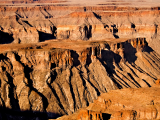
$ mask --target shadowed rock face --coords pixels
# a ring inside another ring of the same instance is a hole
[[[92,103],[87,108],[81,109],[77,112],[72,115],[68,116],[64,116],[58,119],[63,120],[71,120],[69,119],[76,120],[107,120],[118,120],[116,119],[125,120],[133,120],[137,119],[144,120],[149,120],[151,119],[158,120],[160,116],[159,115],[159,110],[160,112],[159,105],[159,99],[155,99],[154,96],[159,97],[159,95],[160,95],[158,91],[159,89],[159,85],[155,85],[154,87],[148,88],[139,88],[137,89],[129,88],[121,90],[113,90],[107,93],[103,93],[99,98]]]
[[[78,110],[78,109],[86,107],[103,93],[109,92],[111,90],[126,88],[132,88],[149,87],[154,84],[159,75],[159,55],[149,47],[145,38],[139,38],[135,39],[132,39],[121,42],[88,42],[89,47],[82,49],[66,49],[54,48],[49,46],[50,43],[42,43],[41,46],[31,47],[25,47],[17,48],[13,51],[7,51],[3,48],[3,53],[0,54],[0,63],[1,67],[0,71],[1,89],[1,109],[5,111],[1,116],[2,118],[11,119],[19,119],[22,117],[23,119],[40,118],[40,115],[43,114],[44,119],[52,118],[52,119],[65,114],[71,114]],[[94,112],[89,112],[93,117],[98,116],[97,119],[102,119],[102,113],[98,113]],[[8,112],[8,110],[16,114],[16,117]],[[30,116],[26,116],[28,113]],[[86,116],[82,114],[81,116]]]
[[[159,43],[159,22],[160,24],[159,17],[159,7],[152,7],[154,8],[146,7],[139,7],[135,8],[134,6],[128,7],[122,7],[118,6],[116,7],[104,5],[105,7],[97,5],[98,6],[89,6],[85,7],[79,6],[75,6],[71,7],[71,6],[66,7],[54,6],[53,5],[49,6],[45,6],[37,7],[39,6],[21,7],[16,6],[12,7],[6,7],[1,5],[0,11],[0,19],[1,17],[0,26],[1,33],[0,36],[1,39],[0,43],[21,43],[19,44],[28,43],[35,43],[42,42],[48,40],[62,39],[75,40],[95,40],[116,39],[123,38],[127,39],[134,38],[145,38],[149,45],[154,50],[159,54],[159,48],[157,44]]]
[[[21,1],[17,0],[11,1],[0,0],[0,5],[0,81],[0,119],[5,120],[29,120],[39,120],[54,119],[64,115],[70,115],[58,118],[64,120],[101,120],[105,119],[116,120],[155,119],[159,119],[159,97],[158,88],[160,73],[160,60],[159,33],[160,13],[157,0],[155,0],[151,7],[147,7],[150,3],[146,0],[146,5],[142,7],[144,1],[139,1],[136,6],[134,1],[129,2],[125,1],[108,1],[100,0],[98,4],[95,0],[89,1],[75,5],[74,1],[46,0],[48,1],[36,0],[29,0]],[[149,94],[147,99],[147,93]]]

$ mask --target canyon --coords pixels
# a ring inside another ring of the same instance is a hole
[[[98,1],[75,1],[49,0],[45,1],[41,0],[2,0],[0,3],[0,112],[0,119],[5,120],[52,120],[56,119],[65,120],[156,120],[160,119],[159,110],[160,112],[159,90],[160,80],[160,27],[160,3],[156,0],[152,3],[150,0],[142,1],[130,1],[124,0],[106,1],[102,0]]]

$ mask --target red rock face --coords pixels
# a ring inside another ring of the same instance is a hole
[[[19,112],[24,111],[39,111],[52,119],[58,116],[52,113],[56,113],[61,115],[70,114],[78,110],[79,108],[87,106],[89,102],[93,102],[93,100],[97,99],[96,106],[83,112],[79,113],[76,119],[95,119],[101,120],[105,116],[111,118],[111,113],[101,112],[110,109],[114,102],[109,98],[109,99],[96,98],[101,94],[114,89],[132,87],[132,88],[152,86],[157,78],[152,78],[159,75],[158,66],[159,60],[153,61],[149,58],[159,56],[151,51],[152,55],[145,53],[148,48],[145,40],[141,38],[133,39],[120,42],[110,41],[101,42],[81,41],[77,46],[77,42],[69,41],[58,42],[56,41],[39,43],[39,44],[23,44],[15,46],[11,45],[1,45],[1,63],[0,61],[1,69],[1,97],[7,109],[11,109],[13,112],[18,106]],[[112,119],[117,119],[117,115],[119,119],[127,119],[134,118],[132,109],[129,111],[123,111],[115,112]],[[6,91],[14,91],[14,93],[17,97],[13,99],[11,94]],[[142,73],[141,70],[148,70],[153,71],[154,77],[150,72]],[[130,43],[135,41],[136,45],[135,49]],[[59,49],[60,45],[67,48],[63,49]],[[123,107],[123,105],[117,105],[118,109]],[[5,112],[9,118],[13,116]],[[123,66],[122,70],[116,65]],[[143,110],[143,108],[139,108],[136,112],[139,110]],[[9,85],[14,85],[11,89]],[[12,102],[17,102],[14,106]],[[39,119],[39,114],[35,116]],[[138,49],[140,45],[142,49]],[[137,68],[141,68],[140,72]],[[56,104],[56,108],[52,106]],[[139,114],[143,114],[143,112],[139,112]],[[31,114],[30,118],[35,114]],[[99,110],[101,111],[95,111],[95,109]],[[135,61],[132,60],[136,57]]]
[[[66,120],[64,119],[70,120],[68,119],[79,120],[106,120],[104,119],[113,120],[122,120],[147,119],[147,120],[152,119],[158,120],[159,118],[159,104],[157,100],[153,98],[155,94],[158,98],[159,94],[159,93],[155,92],[159,89],[159,86],[155,86],[157,87],[146,88],[130,89],[118,90],[114,90],[107,93],[102,94],[99,98],[89,105],[89,107],[80,110],[76,113],[71,116],[65,116],[58,119],[62,120]],[[152,93],[153,91],[154,95],[149,94],[149,93]],[[146,95],[148,96],[145,95],[148,94],[150,95]],[[76,117],[77,115],[77,119]]]
[[[30,7],[5,7],[3,6],[0,8],[3,14],[1,16],[2,20],[0,24],[1,26],[1,31],[13,34],[13,39],[17,44],[17,39],[21,39],[20,44],[22,40],[23,41],[28,41],[25,39],[29,39],[36,42],[43,41],[50,39],[56,39],[54,38],[63,39],[67,39],[76,40],[80,39],[85,40],[91,39],[92,40],[99,40],[111,38],[128,38],[128,35],[133,38],[140,37],[146,37],[148,42],[154,35],[159,33],[158,30],[159,23],[158,20],[159,12],[158,8],[152,8],[152,10],[148,8],[137,8],[136,12],[133,7],[131,10],[133,11],[126,11],[127,8],[121,7],[111,8],[96,6],[98,7],[86,7],[84,12],[84,7],[68,6],[69,7],[50,6],[46,6],[36,7],[38,6]],[[28,31],[27,32],[28,28],[37,30],[39,33],[34,32],[33,34]],[[24,35],[20,34],[15,31],[25,31],[24,39],[19,37]],[[148,21],[146,21],[149,15],[151,19]],[[27,36],[32,36],[32,39]],[[76,9],[79,12],[75,12]],[[113,22],[107,21],[112,20]],[[127,20],[127,16],[129,16]],[[37,37],[39,34],[39,38]],[[151,18],[157,18],[156,19]]]
[[[114,1],[109,1],[99,0],[101,1],[90,0],[79,3],[82,1],[71,1],[49,0],[45,1],[39,0],[21,0],[7,1],[1,0],[0,3],[0,77],[0,119],[5,120],[48,119],[77,120],[132,120],[139,119],[143,120],[160,119],[159,114],[159,76],[160,72],[159,39],[159,25],[160,21],[159,17],[160,13],[157,0],[151,3],[146,0],[144,6],[142,1],[137,1],[136,6],[134,2]],[[146,5],[153,5],[149,7]]]
[[[81,110],[77,118],[77,120],[102,120],[102,113],[98,112],[91,111],[85,110]]]

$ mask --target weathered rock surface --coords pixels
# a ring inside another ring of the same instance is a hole
[[[159,62],[160,56],[147,45],[147,41],[143,38],[138,38],[120,42],[116,41],[93,42],[81,42],[76,46],[77,42],[70,42],[70,46],[65,46],[70,49],[62,49],[54,48],[54,46],[59,47],[55,44],[67,45],[69,42],[44,42],[36,45],[32,44],[20,45],[17,47],[12,46],[11,50],[5,47],[7,45],[1,45],[1,63],[0,75],[1,85],[1,106],[4,110],[8,109],[15,112],[20,117],[24,117],[23,114],[31,114],[30,118],[40,117],[38,115],[42,113],[45,118],[42,119],[55,118],[67,114],[71,114],[81,108],[87,107],[91,103],[98,98],[98,96],[111,90],[126,88],[132,88],[149,87],[155,84],[155,80],[159,79]],[[12,115],[12,114],[5,112],[2,117],[9,119],[20,119]]]
[[[12,38],[5,40],[7,35],[2,35],[3,39],[1,43],[34,43],[52,39],[63,39],[80,40],[78,39],[85,40],[99,40],[111,38],[137,38],[141,37],[145,38],[155,51],[159,51],[155,44],[159,38],[159,16],[160,12],[158,7],[142,7],[137,8],[133,7],[124,7],[116,6],[118,7],[110,6],[88,6],[84,7],[80,6],[63,6],[65,7],[51,5],[51,6],[32,6],[16,7],[18,6],[11,7],[1,6],[0,11],[0,17],[1,19],[0,24],[1,32],[5,34],[6,33]]]
[[[131,0],[131,2],[117,0],[108,2],[101,0],[86,1],[83,3],[73,1],[51,0],[44,1],[40,0],[11,0],[7,1],[1,0],[0,3],[0,89],[0,119],[5,120],[29,120],[40,120],[53,119],[65,115],[70,115],[59,118],[62,119],[97,120],[108,119],[115,120],[154,119],[159,120],[159,91],[160,67],[159,26],[160,20],[159,1],[156,0],[151,3],[147,0],[145,2],[141,1],[137,1],[137,5]]]
[[[136,88],[138,89],[129,88],[121,90],[114,90],[107,93],[103,93],[99,98],[92,103],[86,108],[84,108],[78,111],[72,115],[60,117],[59,120],[107,120],[136,120],[159,120],[160,118],[159,114],[160,110],[159,97],[160,96],[159,91],[160,87],[159,84],[157,84],[153,87],[147,88]]]

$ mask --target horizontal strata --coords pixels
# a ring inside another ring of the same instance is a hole
[[[10,5],[15,6],[21,3],[23,5],[43,5],[48,3],[53,4],[59,3],[57,4],[62,6],[65,5],[71,5],[69,6],[75,5],[82,6],[87,5],[92,6],[96,5],[105,6],[105,5],[110,6],[136,6],[140,7],[145,6],[157,6],[159,5],[159,1],[157,0],[152,1],[150,0],[141,1],[137,0],[136,1],[134,0],[127,1],[127,0],[99,0],[100,1],[95,0],[81,1],[67,0],[63,1],[65,0],[44,0],[46,1],[38,0],[1,0],[1,4],[5,4],[10,2]]]
[[[148,46],[145,38],[139,38],[135,39],[122,41],[112,41],[94,42],[88,41],[76,43],[59,42],[59,45],[66,46],[65,49],[54,48],[54,44],[57,46],[56,42],[44,42],[38,45],[19,45],[17,49],[14,45],[10,51],[7,45],[1,45],[0,47],[2,50],[0,54],[0,71],[1,86],[0,88],[1,92],[0,107],[5,110],[0,115],[1,119],[5,117],[8,119],[15,117],[13,113],[17,114],[16,119],[21,119],[21,117],[31,119],[35,117],[41,118],[40,113],[43,114],[42,118],[44,119],[55,118],[62,115],[71,114],[81,108],[87,106],[96,99],[100,95],[111,90],[126,88],[133,88],[148,87],[152,86],[159,77],[160,70],[159,69],[160,56]],[[24,114],[28,112],[29,116],[24,116]],[[85,46],[84,49],[80,49],[81,47]],[[8,108],[11,112],[7,112]]]
[[[150,87],[154,85],[156,80],[160,78],[160,49],[159,45],[160,35],[160,12],[159,7],[135,7],[132,5],[127,7],[112,5],[112,3],[100,3],[96,6],[90,6],[70,5],[64,2],[52,5],[36,4],[18,4],[0,5],[0,80],[0,119],[10,120],[43,119],[53,119],[59,116],[71,114],[82,108],[86,107],[91,104],[89,108],[93,109],[92,102],[102,94],[116,89]],[[79,114],[78,119],[81,119],[85,113],[89,116],[94,116],[103,114],[97,110],[98,114],[89,109]],[[111,100],[114,105],[120,109],[114,114],[122,115],[123,118],[121,108],[128,108],[126,104],[116,105],[118,98],[117,101]],[[103,101],[110,104],[110,100],[106,101],[100,97],[97,101],[99,106],[104,105]],[[136,112],[140,114],[147,114],[137,109],[134,111],[130,110],[123,113],[132,114]],[[149,118],[155,118],[159,119],[159,112],[157,116],[150,115]],[[139,117],[134,115],[133,117],[145,119],[146,116]],[[148,103],[154,104],[150,97]],[[116,120],[117,116],[113,114]],[[150,111],[147,115],[152,114]],[[132,89],[130,89],[132,94]]]
[[[113,90],[107,93],[103,93],[99,98],[89,105],[89,107],[82,109],[77,112],[76,113],[69,116],[64,116],[60,118],[56,119],[59,120],[71,120],[69,119],[76,120],[81,120],[81,118],[88,120],[92,117],[95,120],[107,120],[105,119],[112,120],[119,120],[117,119],[124,120],[132,120],[136,119],[145,120],[151,120],[151,119],[155,120],[159,120],[160,118],[160,108],[159,99],[155,99],[155,95],[158,98],[160,94],[159,94],[158,90],[160,89],[159,86],[159,84],[158,84],[151,88],[147,88],[129,89],[131,88],[120,90]]]
[[[113,38],[135,38],[144,37],[148,41],[149,45],[153,47],[156,51],[158,48],[154,40],[159,37],[159,26],[160,21],[159,16],[160,14],[159,7],[149,8],[120,7],[110,6],[104,6],[100,7],[92,6],[94,7],[86,6],[87,7],[67,6],[64,7],[60,6],[36,6],[34,7],[1,7],[0,18],[2,19],[0,22],[0,36],[1,40],[0,43],[4,44],[5,43],[36,43],[41,42],[47,40],[61,39],[76,40],[101,40]]]
[[[39,9],[44,10],[42,9],[51,10],[81,10],[85,11],[83,10],[90,11],[127,11],[125,12],[131,11],[146,10],[151,10],[149,11],[155,10],[159,10],[159,7],[131,7],[133,6],[129,7],[131,6],[126,7],[116,6],[73,6],[65,5],[67,6],[50,5],[34,6],[21,6],[23,7],[12,6],[0,5],[1,6],[0,10],[3,11],[11,11],[22,10],[26,11],[31,10],[29,11],[36,10],[41,10]]]
[[[10,4],[8,3],[13,4],[26,3],[24,4],[31,3],[59,3],[64,2],[66,1],[52,0],[44,0],[46,1],[42,0],[4,0],[6,1],[2,0],[0,2],[0,4]]]

